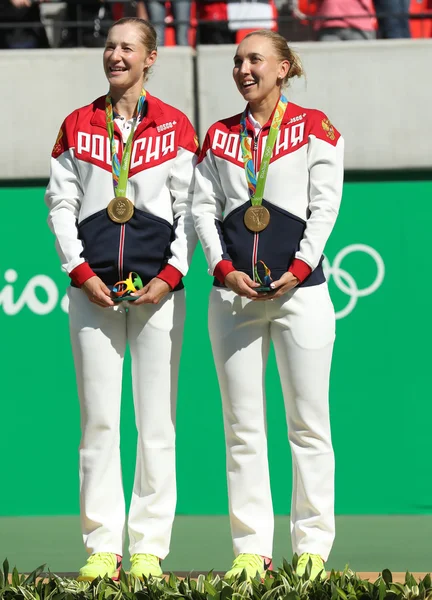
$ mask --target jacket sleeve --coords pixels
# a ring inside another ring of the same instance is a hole
[[[227,252],[222,233],[222,224],[226,198],[221,183],[214,154],[211,149],[211,137],[209,131],[206,136],[202,151],[198,160],[195,178],[195,189],[193,207],[193,214],[195,227],[206,257],[209,269],[209,274],[217,276],[222,282],[226,273],[234,269],[231,259]],[[220,269],[215,271],[218,264]]]
[[[344,140],[325,115],[316,110],[309,134],[308,151],[307,155],[309,176],[309,213],[304,234],[295,257],[310,266],[312,270],[316,268],[321,258],[327,241],[331,233],[337,217],[341,200],[343,183],[343,162]]]
[[[77,221],[83,193],[74,159],[74,131],[76,118],[73,113],[63,123],[52,152],[51,161],[50,177],[45,196],[45,202],[49,208],[48,223],[56,238],[56,248],[61,261],[63,270],[73,277],[77,275],[77,281],[79,285],[94,274],[81,256],[83,249],[83,243],[78,239]]]
[[[179,132],[179,146],[177,155],[170,173],[170,190],[173,200],[173,211],[175,236],[170,246],[171,255],[166,266],[157,277],[166,281],[173,289],[180,281],[182,276],[187,274],[195,247],[197,243],[197,237],[194,227],[191,209],[192,203],[194,180],[194,173],[199,145],[195,131],[187,118],[183,116]]]

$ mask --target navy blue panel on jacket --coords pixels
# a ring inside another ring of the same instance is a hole
[[[298,250],[305,230],[306,223],[298,217],[274,205],[264,199],[262,204],[270,211],[270,221],[268,226],[258,234],[257,260],[262,260],[271,270],[272,279],[276,280],[286,273]],[[246,273],[253,279],[252,265],[254,249],[254,240],[255,234],[247,229],[244,223],[244,214],[252,204],[248,201],[230,213],[222,223],[217,222],[218,229],[222,230],[223,240],[227,253],[232,260],[234,267],[238,270]],[[323,283],[325,278],[322,266],[322,256],[319,264],[299,286],[311,286]],[[218,287],[222,286],[216,278],[213,284]]]
[[[129,272],[133,271],[139,274],[144,285],[159,274],[171,256],[170,245],[175,236],[175,227],[163,219],[135,208],[132,218],[123,225],[112,222],[109,218],[106,210],[99,211],[78,224],[78,235],[84,246],[81,256],[88,262],[93,271],[111,288],[120,280],[128,276]],[[119,249],[123,246],[123,254],[119,257]],[[119,242],[122,235],[124,238],[123,245]],[[184,286],[180,283],[176,290]]]

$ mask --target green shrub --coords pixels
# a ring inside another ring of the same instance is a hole
[[[347,567],[341,572],[331,571],[327,580],[308,581],[307,573],[302,578],[295,574],[293,566],[284,561],[283,566],[276,571],[268,573],[263,581],[257,579],[247,582],[245,573],[235,582],[227,583],[211,571],[206,575],[199,575],[196,580],[189,577],[181,580],[172,573],[165,579],[148,578],[142,581],[130,577],[122,570],[120,574],[120,579],[117,583],[108,578],[99,578],[91,582],[78,582],[74,580],[60,577],[50,572],[44,573],[44,565],[39,567],[29,575],[20,575],[15,567],[10,575],[8,561],[5,559],[0,575],[0,600],[200,600],[418,600],[432,600],[432,587],[430,574],[417,582],[411,573],[406,573],[404,584],[393,582],[391,572],[385,569],[375,582],[363,580]],[[297,557],[293,558],[294,566]]]

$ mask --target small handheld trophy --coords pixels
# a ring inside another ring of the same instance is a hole
[[[141,279],[139,275],[135,272],[130,272],[128,278],[122,281],[117,282],[112,290],[113,302],[134,301],[138,299],[138,297],[130,295],[133,293],[143,288],[143,284]]]
[[[266,293],[274,291],[270,286],[271,282],[273,281],[271,275],[271,271],[263,261],[259,260],[254,267],[254,278],[256,282],[260,284],[260,286],[253,289],[258,292],[262,292]],[[259,263],[261,263],[264,270],[264,274],[261,279],[258,271]]]

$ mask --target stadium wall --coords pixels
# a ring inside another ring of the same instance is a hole
[[[430,68],[432,61],[432,40],[389,40],[372,42],[298,43],[296,47],[304,62],[307,78],[295,82],[288,94],[291,99],[305,106],[321,108],[346,137],[346,168],[350,170],[415,169],[432,169],[430,146],[432,127]],[[7,143],[0,179],[19,180],[33,178],[47,178],[49,169],[49,155],[63,118],[76,107],[86,104],[106,91],[106,81],[103,73],[101,51],[92,49],[0,51],[0,72],[8,92],[0,95],[0,110],[3,117],[3,136]],[[230,77],[235,46],[201,46],[196,53],[188,47],[160,48],[160,56],[148,85],[150,91],[183,110],[199,129],[201,141],[210,123],[243,110],[243,101]]]

